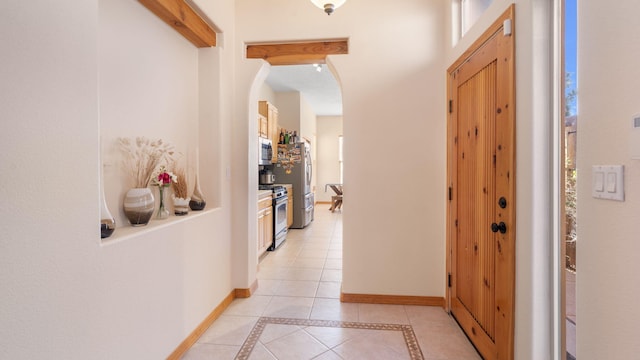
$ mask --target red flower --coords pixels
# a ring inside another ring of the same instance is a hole
[[[158,175],[158,181],[162,184],[170,184],[171,180],[171,178],[169,174],[165,172],[164,172]]]
[[[173,182],[177,182],[177,177],[173,174],[171,172],[167,171],[166,170],[164,166],[162,166],[159,171],[158,175],[154,178],[153,179],[153,184],[162,187],[166,187],[170,186]]]

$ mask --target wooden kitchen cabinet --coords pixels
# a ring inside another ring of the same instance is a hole
[[[267,101],[259,101],[259,106],[258,110],[259,114],[267,119],[267,134],[266,138],[271,139],[275,150],[279,140],[278,113],[278,109],[272,104]],[[273,163],[277,162],[277,151],[274,150],[272,160]]]
[[[271,138],[269,136],[269,130],[268,121],[266,117],[259,114],[258,117],[258,131],[259,137],[267,138]]]
[[[258,237],[257,241],[258,257],[265,251],[261,249],[264,247],[265,236],[264,215],[264,211],[259,210],[258,213]]]
[[[260,254],[264,253],[273,243],[273,218],[274,214],[271,206],[265,210],[264,220],[265,232],[264,243],[260,250]]]
[[[288,201],[287,206],[287,228],[290,228],[293,223],[293,186],[290,184],[286,184],[285,186],[287,190]]]
[[[257,243],[258,249],[258,257],[262,255],[271,245],[273,241],[273,217],[272,198],[270,194],[268,196],[258,200],[258,212],[257,216],[258,224],[258,239]]]

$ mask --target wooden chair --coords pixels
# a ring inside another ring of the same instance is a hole
[[[329,187],[333,190],[336,195],[332,196],[331,207],[328,209],[332,212],[333,212],[337,209],[341,209],[342,204],[343,200],[343,193],[342,184],[335,183],[325,184],[325,192],[327,191],[327,187]]]
[[[338,209],[341,209],[342,204],[343,200],[343,196],[341,195],[335,195],[337,196],[332,196],[332,202],[331,206],[329,210],[332,212],[333,212]]]

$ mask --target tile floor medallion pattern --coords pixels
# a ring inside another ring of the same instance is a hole
[[[260,259],[257,272],[258,288],[249,298],[235,299],[183,356],[182,360],[376,360],[482,360],[453,318],[441,307],[353,303],[340,302],[342,276],[342,211],[331,213],[326,204],[316,206],[314,222],[303,229],[290,229],[285,242],[275,251],[264,254]]]
[[[299,359],[306,358],[310,359],[330,351],[339,355],[348,355],[348,346],[344,345],[348,341],[369,341],[368,347],[378,355],[367,359],[400,359],[425,360],[411,325],[349,322],[282,318],[261,317],[258,321],[237,355],[235,360],[249,360],[253,349],[259,343],[272,353],[277,353],[280,349],[278,341],[285,345],[282,349],[286,351],[286,343],[294,341],[291,334],[302,333],[310,335],[310,337],[306,337],[309,344],[304,348],[305,353],[291,354],[292,358]],[[394,347],[381,342],[367,330],[382,331],[398,331],[404,340],[405,348]],[[270,336],[262,337],[266,327],[271,324],[284,325],[289,327],[289,333],[284,329],[280,329],[280,337],[274,338]],[[342,334],[341,329],[356,329],[365,331]],[[331,329],[340,329],[334,333]],[[278,359],[284,358],[279,356]]]

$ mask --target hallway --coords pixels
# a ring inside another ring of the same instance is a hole
[[[268,252],[260,262],[258,275],[259,289],[248,299],[236,299],[182,358],[188,360],[211,359],[285,359],[300,360],[309,359],[328,360],[351,359],[425,359],[438,360],[453,359],[460,360],[480,358],[453,319],[438,307],[341,303],[339,299],[342,273],[342,212],[331,213],[322,205],[317,205],[314,222],[304,230],[291,229],[285,243],[275,252]]]

